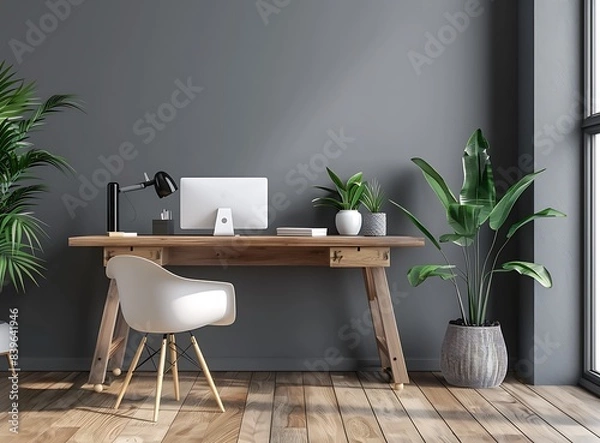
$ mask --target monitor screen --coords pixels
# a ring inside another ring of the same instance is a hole
[[[268,180],[264,177],[185,177],[180,179],[180,221],[181,229],[215,229],[217,213],[220,209],[230,210],[234,229],[266,229],[268,225]]]

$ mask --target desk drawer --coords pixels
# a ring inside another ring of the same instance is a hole
[[[382,247],[332,247],[330,250],[330,267],[352,268],[361,267],[390,267],[390,248]]]

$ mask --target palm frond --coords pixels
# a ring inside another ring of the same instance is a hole
[[[36,284],[44,269],[40,255],[42,251],[42,239],[47,236],[43,222],[34,216],[32,209],[37,200],[48,189],[34,172],[40,166],[51,166],[63,172],[74,172],[65,159],[46,150],[36,148],[29,138],[30,132],[42,126],[49,115],[69,109],[83,110],[73,95],[64,94],[52,96],[45,101],[41,101],[35,97],[35,83],[18,78],[11,66],[0,61],[0,288],[9,282],[18,290],[24,290],[27,280]]]
[[[7,119],[13,119],[21,117],[30,111],[32,107],[36,105],[37,101],[34,97],[35,85],[33,82],[27,83],[22,79],[15,78],[16,74],[10,66],[2,62],[0,65],[0,121]]]
[[[71,95],[53,95],[43,103],[36,108],[31,116],[28,118],[19,122],[19,133],[26,135],[30,131],[44,124],[47,115],[69,109],[73,109],[82,110],[81,105],[75,100],[75,96]]]

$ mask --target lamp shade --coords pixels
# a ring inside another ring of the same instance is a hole
[[[158,171],[155,175],[153,181],[154,186],[157,194],[159,198],[163,198],[175,192],[178,188],[175,182],[170,175],[163,171]]]

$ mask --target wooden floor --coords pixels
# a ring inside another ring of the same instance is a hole
[[[411,373],[412,383],[399,392],[392,391],[378,373],[303,373],[233,372],[213,374],[227,412],[219,413],[203,377],[195,373],[180,373],[182,402],[174,402],[170,374],[165,377],[164,394],[158,423],[151,423],[154,382],[153,373],[137,373],[119,411],[112,408],[123,376],[98,395],[86,383],[87,373],[21,373],[19,384],[19,435],[9,432],[9,384],[4,372],[0,380],[0,442],[84,443],[118,442],[140,443],[159,442],[247,442],[251,443],[272,442],[290,443],[311,442],[491,442],[496,441],[525,442],[600,442],[600,399],[577,387],[526,386],[509,377],[501,388],[482,390],[461,389],[447,386],[439,374],[423,372]]]

